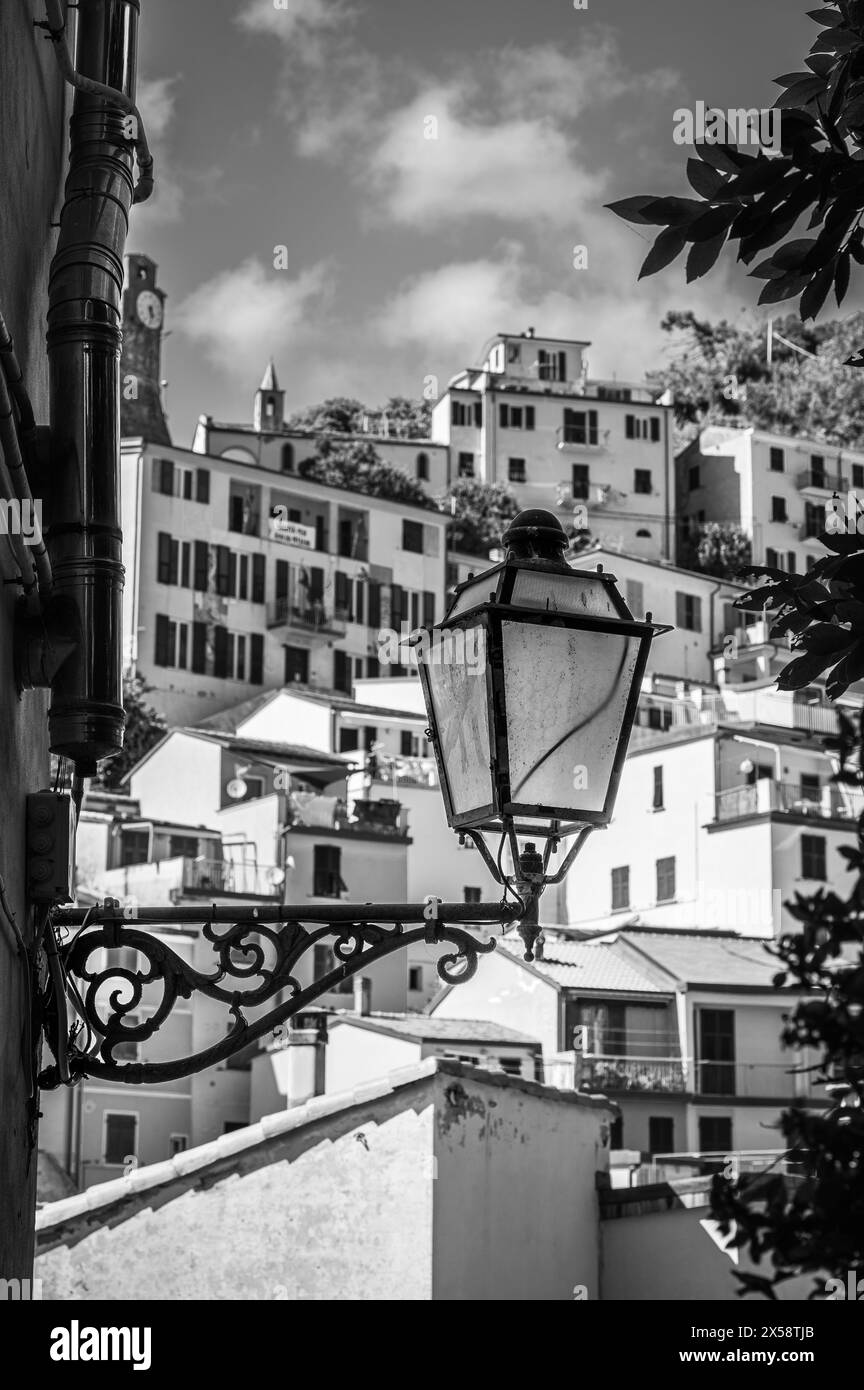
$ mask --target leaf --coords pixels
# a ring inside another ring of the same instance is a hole
[[[792,161],[786,158],[769,158],[761,155],[750,167],[743,170],[725,186],[724,194],[730,196],[741,196],[765,191],[780,182],[792,168]]]
[[[810,69],[819,76],[826,77],[832,72],[835,65],[835,60],[827,54],[814,54],[805,59],[805,62]]]
[[[705,204],[701,201],[677,197],[654,198],[644,210],[642,214],[645,221],[651,225],[677,226],[686,225],[705,212]]]
[[[724,144],[702,143],[695,143],[694,148],[696,153],[701,160],[713,168],[725,173],[737,174],[742,166],[737,150]]]
[[[774,104],[774,109],[781,109],[803,107],[825,92],[825,80],[819,76],[808,76],[801,82],[783,92]]]
[[[652,248],[642,265],[639,275],[640,280],[663,269],[676,259],[685,246],[685,236],[682,230],[674,227],[670,227],[661,232],[656,239]]]
[[[838,306],[841,305],[849,287],[851,266],[850,265],[850,254],[848,250],[838,255],[834,283],[836,301]]]
[[[864,347],[857,350],[852,356],[844,360],[843,365],[855,368],[864,368]]]
[[[642,195],[621,200],[604,206],[624,220],[647,225],[649,220],[642,215],[644,208],[657,201],[653,195]]]
[[[751,277],[764,279],[768,280],[777,277],[780,273],[780,269],[775,266],[773,257],[770,257],[763,261],[754,269],[748,272]]]
[[[706,241],[702,240],[694,241],[688,256],[686,264],[686,275],[687,283],[691,283],[708,272],[716,262],[728,237],[728,232],[724,230],[716,236]]]
[[[842,15],[832,8],[820,8],[820,9],[806,12],[809,17],[818,23],[830,26],[840,26],[845,22]]]
[[[770,280],[764,287],[757,301],[758,305],[778,303],[796,296],[801,293],[808,284],[810,279],[809,273],[803,273],[790,272],[776,279]]]
[[[726,181],[722,172],[699,159],[691,157],[687,160],[686,170],[688,179],[691,185],[700,196],[710,201],[720,189],[724,187]]]
[[[855,642],[853,634],[849,631],[832,623],[823,623],[812,624],[807,630],[803,639],[804,644],[808,653],[838,654],[847,651]]]
[[[836,654],[816,652],[792,660],[783,667],[776,680],[776,687],[781,690],[794,690],[799,689],[817,679],[827,669],[836,664]]]
[[[814,275],[801,297],[800,312],[802,322],[816,318],[822,308],[833,283],[835,271],[835,260],[833,259]]]
[[[790,88],[804,81],[812,80],[812,73],[799,71],[786,74],[772,80],[774,83],[785,88]],[[833,61],[831,64],[833,68]]]
[[[773,260],[775,265],[787,270],[794,269],[801,265],[805,258],[816,244],[816,238],[798,238],[785,244],[774,253]]]
[[[723,207],[710,209],[690,223],[686,230],[687,240],[695,242],[711,240],[721,233],[726,233],[737,215],[737,210],[733,207]]]

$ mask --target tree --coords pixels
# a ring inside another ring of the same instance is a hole
[[[361,433],[363,415],[367,413],[367,408],[358,400],[351,398],[335,397],[318,404],[305,407],[290,416],[286,425],[291,429],[306,429],[319,433]]]
[[[840,371],[856,344],[864,339],[864,314],[820,326],[803,324],[792,315],[776,321],[772,364],[767,363],[767,326],[754,319],[739,326],[723,320],[716,324],[698,320],[692,311],[671,311],[660,326],[669,335],[672,361],[648,374],[656,394],[669,389],[673,398],[678,449],[691,441],[702,428],[718,424],[755,427],[845,446],[860,445],[864,437],[864,378],[855,371]],[[783,338],[804,350],[807,356],[785,345]]]
[[[686,168],[696,198],[635,197],[611,206],[627,220],[663,227],[640,273],[647,276],[673,261],[688,244],[687,275],[689,282],[710,271],[728,240],[739,242],[738,258],[750,266],[762,252],[772,250],[750,273],[766,282],[758,301],[765,305],[797,299],[802,323],[818,316],[833,286],[838,307],[846,295],[853,265],[864,264],[864,234],[859,222],[864,211],[864,0],[836,0],[811,15],[821,26],[803,71],[776,79],[784,91],[775,105],[782,113],[779,155],[748,155],[732,144],[701,143]],[[742,1289],[775,1298],[775,1285],[797,1273],[827,1271],[841,1281],[864,1274],[864,824],[861,816],[856,847],[841,851],[857,880],[847,900],[826,889],[787,904],[801,931],[783,936],[774,948],[781,964],[775,985],[795,984],[808,996],[788,1017],[782,1038],[790,1046],[806,1045],[820,1051],[819,1075],[833,1082],[854,1104],[838,1104],[820,1114],[794,1107],[783,1113],[780,1127],[801,1179],[770,1173],[731,1182],[718,1175],[711,1199],[723,1233],[771,1268],[764,1274],[738,1276]],[[828,698],[836,698],[864,676],[864,539],[839,505],[823,536],[829,553],[804,577],[764,566],[752,571],[764,581],[737,606],[772,613],[771,637],[791,634],[797,656],[782,669],[777,685],[790,691],[824,679]],[[840,715],[840,734],[833,742],[840,781],[863,785],[862,719]],[[864,352],[857,350],[845,362],[848,369],[864,366]],[[801,236],[799,224],[807,213],[812,236]]]
[[[518,514],[520,507],[510,489],[504,484],[487,484],[471,478],[455,479],[441,504],[442,509],[449,513],[454,519],[449,538],[451,548],[486,557],[490,550],[500,546],[502,534],[511,520]]]
[[[752,549],[750,539],[738,525],[722,522],[708,522],[696,525],[683,539],[681,561],[684,567],[700,571],[718,578],[727,579],[741,578],[742,573],[749,573],[752,559]]]
[[[117,788],[127,774],[166,733],[166,723],[162,716],[158,714],[146,700],[146,695],[152,689],[139,674],[124,679],[124,708],[126,715],[126,726],[123,750],[104,765],[101,776],[102,784],[109,788]]]
[[[299,475],[327,485],[434,510],[436,504],[416,481],[383,461],[372,443],[364,440],[339,440],[327,435],[317,440],[315,456],[298,464]]]
[[[389,397],[386,405],[380,407],[380,412],[386,416],[391,426],[400,437],[415,439],[429,439],[431,430],[431,402],[423,399],[413,399],[400,396]]]

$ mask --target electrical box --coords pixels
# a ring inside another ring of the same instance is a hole
[[[26,846],[27,893],[30,901],[44,904],[71,901],[74,874],[75,816],[71,795],[62,793],[40,792],[27,795]]]

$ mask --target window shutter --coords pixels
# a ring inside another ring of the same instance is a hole
[[[157,666],[166,667],[171,664],[169,649],[170,633],[170,620],[166,615],[156,614],[154,662]]]
[[[200,503],[209,504],[210,498],[210,474],[208,469],[200,468],[196,470],[196,500]]]
[[[625,437],[632,440],[635,436],[635,417],[631,414],[627,414],[625,417]]]
[[[686,621],[686,596],[681,593],[676,593],[676,626],[683,627]]]
[[[403,588],[399,585],[393,584],[391,587],[391,624],[395,630],[406,616],[405,609],[405,596]]]
[[[228,674],[228,633],[226,629],[217,625],[214,630],[214,677],[221,678],[226,678]]]
[[[263,634],[253,633],[250,639],[250,683],[258,685],[263,684],[264,642]]]
[[[535,428],[535,406],[527,406],[525,410],[525,426],[526,430],[533,431]]]
[[[423,596],[423,626],[430,627],[434,624],[435,606],[435,593],[428,591],[424,591]]]
[[[661,437],[660,430],[660,419],[657,417],[651,417],[651,442],[659,442]]]
[[[564,382],[567,378],[567,356],[565,351],[559,351],[558,356],[558,378],[559,382]]]
[[[368,601],[368,625],[373,628],[379,628],[381,623],[381,584],[370,580],[369,586]]]
[[[252,588],[251,595],[253,603],[261,604],[265,603],[266,583],[266,559],[264,555],[256,554],[252,558]]]
[[[172,460],[166,459],[162,459],[159,463],[159,490],[163,495],[172,496],[174,487],[174,464]]]
[[[207,543],[196,540],[194,550],[194,589],[205,594],[209,586],[209,548]]]
[[[171,556],[171,538],[170,534],[159,532],[158,539],[157,578],[159,583],[170,584]]]
[[[506,403],[499,406],[499,423],[501,428],[509,428],[509,407]]]
[[[207,627],[205,623],[195,621],[192,626],[192,672],[204,675],[206,671],[206,653]]]
[[[276,565],[275,588],[275,596],[277,600],[287,599],[289,591],[289,562],[282,560],[277,560]]]
[[[474,424],[476,428],[481,428],[483,421],[483,410],[481,401],[477,401],[473,403]]]

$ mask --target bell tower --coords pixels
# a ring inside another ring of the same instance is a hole
[[[161,393],[161,365],[165,294],[156,284],[157,266],[148,256],[130,252],[126,257],[126,280],[123,298],[123,344],[121,366],[121,437],[141,437],[150,442],[168,445],[172,442],[162,406]]]
[[[271,359],[255,397],[253,415],[253,426],[256,432],[262,433],[277,432],[283,429],[285,393],[279,386],[274,363]]]

